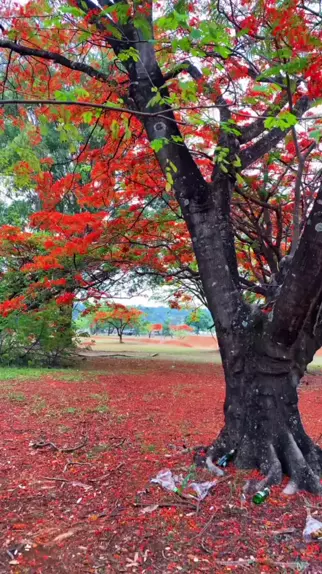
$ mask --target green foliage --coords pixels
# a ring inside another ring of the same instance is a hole
[[[171,336],[172,338],[172,334],[170,320],[168,319],[163,323],[162,330],[162,335],[165,336]]]
[[[213,321],[209,311],[201,309],[196,310],[192,311],[186,320],[186,324],[194,328],[194,329],[197,334],[201,331],[210,331],[213,327]]]
[[[75,347],[73,325],[71,319],[71,308],[67,306],[59,308],[53,300],[45,309],[40,309],[32,313],[13,312],[6,317],[0,316],[0,365],[40,365],[52,367],[67,364],[70,360]]]
[[[296,124],[298,120],[296,116],[290,112],[283,112],[276,117],[270,117],[265,120],[264,124],[267,129],[279,128],[282,130],[286,130],[295,125],[297,125]]]

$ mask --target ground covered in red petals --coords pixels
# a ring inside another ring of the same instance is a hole
[[[168,493],[149,480],[166,467],[186,477],[191,471],[192,455],[186,450],[196,445],[210,443],[223,423],[224,378],[220,366],[113,359],[96,359],[95,364],[88,361],[78,370],[32,372],[28,375],[15,372],[0,381],[0,424],[1,434],[0,487],[0,573],[25,574],[101,574],[111,572],[159,573],[186,572],[295,572],[322,573],[322,542],[303,543],[302,534],[308,506],[314,516],[322,520],[322,499],[303,493],[287,498],[280,487],[274,488],[269,499],[261,507],[241,498],[242,488],[249,473],[238,471],[231,467],[206,499],[197,506],[176,494]],[[315,440],[320,440],[322,432],[322,375],[309,376],[299,392],[305,426]],[[212,479],[208,472],[199,469],[196,477],[198,481]]]

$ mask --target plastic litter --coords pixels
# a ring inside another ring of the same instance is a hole
[[[234,459],[235,453],[236,452],[234,448],[233,450],[231,450],[220,458],[218,459],[217,464],[220,467],[226,468],[230,462]]]
[[[203,500],[209,493],[212,488],[217,484],[217,480],[212,480],[214,481],[209,481],[201,483],[190,483],[189,486],[191,488],[196,492],[198,500]]]
[[[313,541],[314,540],[322,540],[322,522],[312,517],[311,513],[308,510],[307,516],[306,523],[305,527],[303,531],[303,537],[304,541],[309,542]]]
[[[183,481],[183,477],[182,476],[173,475],[169,469],[166,469],[159,472],[155,478],[151,479],[151,482],[158,484],[168,491],[177,492],[179,487],[176,485],[181,485]]]
[[[185,478],[181,475],[174,475],[170,469],[164,469],[158,473],[156,477],[151,479],[152,483],[158,484],[166,490],[178,493],[179,491],[180,493],[186,488],[192,490],[197,493],[196,499],[200,501],[204,499],[209,493],[212,488],[217,484],[216,480],[199,483],[195,482],[187,482]]]

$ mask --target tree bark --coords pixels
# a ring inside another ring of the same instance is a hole
[[[214,470],[213,465],[219,457],[231,450],[235,451],[235,464],[240,468],[259,468],[265,477],[261,482],[254,485],[255,489],[281,482],[283,474],[289,475],[291,481],[285,491],[290,494],[299,489],[304,489],[314,493],[321,493],[320,477],[322,470],[322,451],[307,435],[303,426],[298,408],[298,398],[297,389],[303,373],[299,368],[293,352],[282,350],[278,344],[273,344],[263,331],[255,335],[250,334],[239,347],[231,347],[233,360],[223,354],[223,359],[226,378],[225,425],[220,434],[212,445],[208,447],[204,456],[197,455],[197,463],[205,465]]]

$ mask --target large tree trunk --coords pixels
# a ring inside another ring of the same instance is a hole
[[[278,345],[268,343],[265,335],[259,335],[255,338],[244,340],[240,348],[230,347],[230,357],[225,352],[225,344],[221,347],[226,378],[225,425],[219,436],[208,449],[204,458],[199,457],[198,461],[204,463],[211,468],[218,458],[231,450],[235,450],[235,464],[241,468],[259,468],[266,477],[256,488],[281,482],[283,474],[289,475],[291,481],[285,491],[291,493],[300,488],[316,493],[321,492],[320,476],[322,469],[322,450],[314,444],[304,430],[298,408],[298,397],[297,390],[302,374],[293,357]]]

